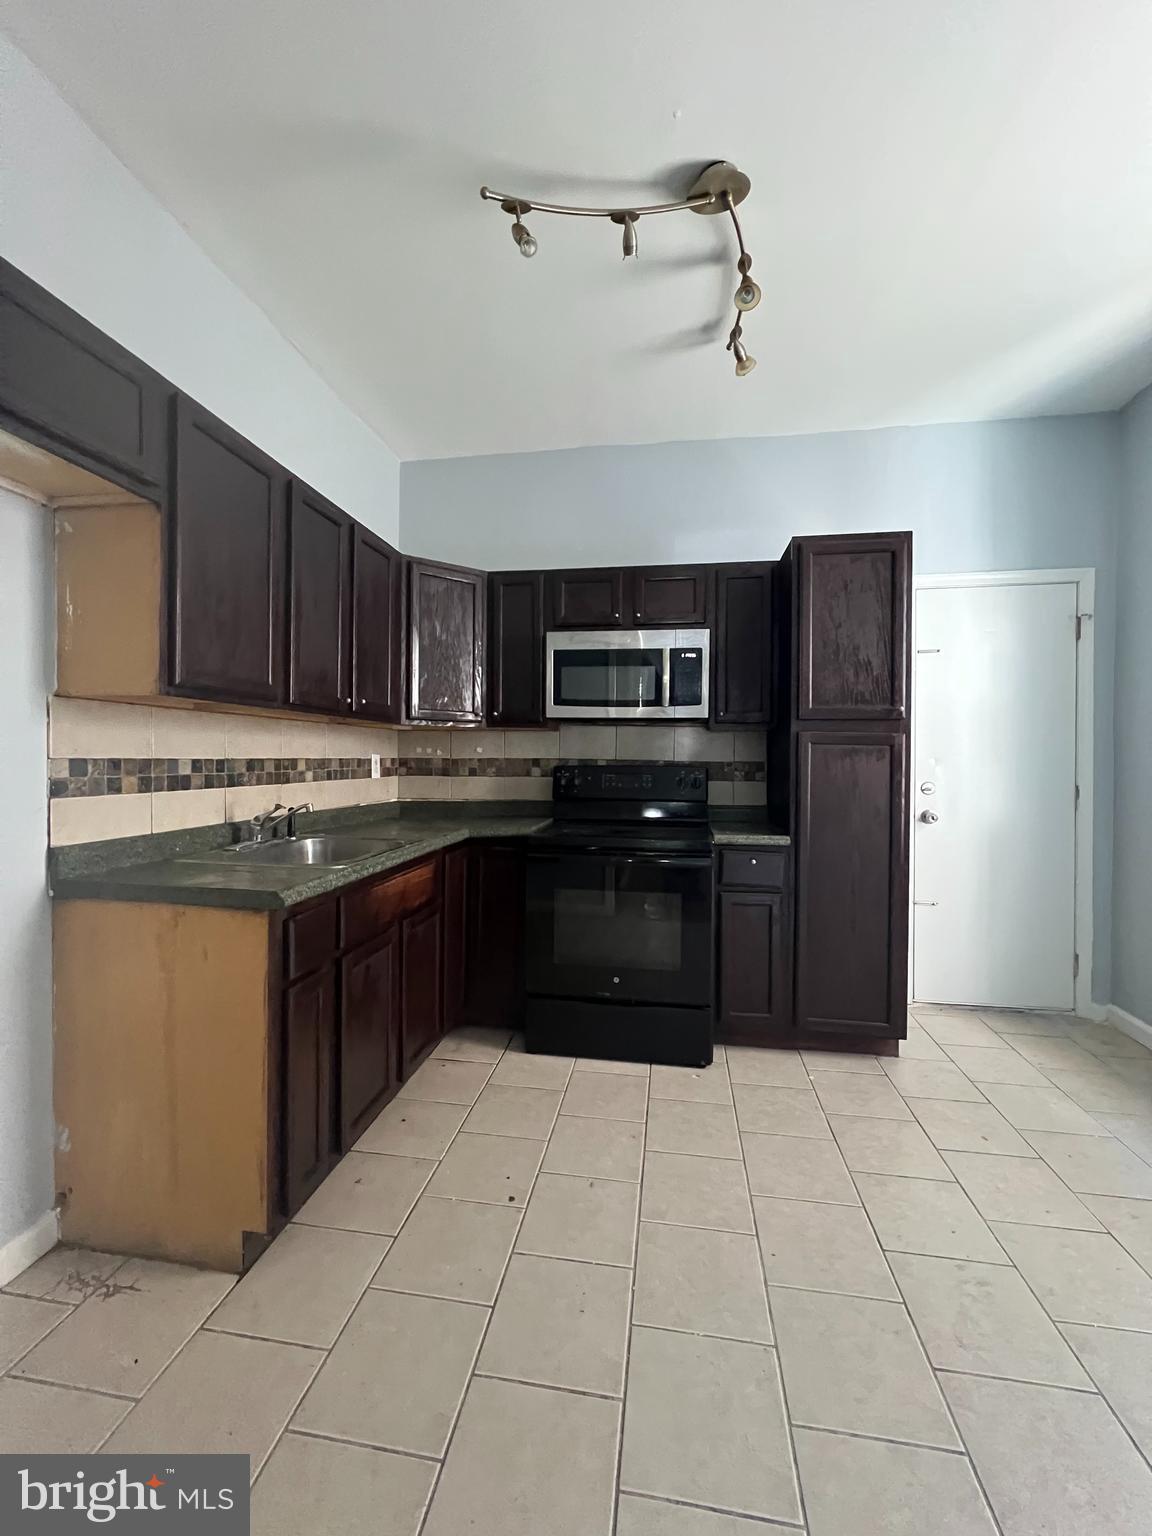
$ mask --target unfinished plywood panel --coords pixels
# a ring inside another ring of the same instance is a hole
[[[56,507],[55,515],[59,693],[88,698],[152,698],[161,691],[162,587],[161,524],[159,509],[147,502],[130,500],[109,505]]]
[[[55,1114],[58,1128],[57,1185],[65,1197],[61,1213],[62,1240],[102,1249],[186,1261],[239,1272],[244,1232],[266,1232],[270,1219],[269,1123],[268,914],[166,905],[81,901],[57,903],[54,910],[55,1030]]]

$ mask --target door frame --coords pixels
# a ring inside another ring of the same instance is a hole
[[[1075,586],[1078,635],[1076,654],[1076,773],[1079,795],[1075,810],[1074,952],[1079,964],[1074,980],[1075,1013],[1080,1017],[1103,1018],[1104,1008],[1094,1004],[1091,997],[1094,943],[1093,881],[1094,788],[1094,619],[1096,573],[1094,567],[915,575],[913,579],[912,682],[912,759],[914,780],[917,748],[919,669],[917,593],[923,589],[943,589],[1042,584],[1065,584]],[[909,894],[909,973],[911,993],[914,975],[915,911],[915,846],[912,842]],[[915,830],[915,785],[910,782],[909,805],[912,838]]]

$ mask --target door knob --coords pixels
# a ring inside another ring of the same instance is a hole
[[[935,824],[939,819],[939,815],[934,810],[926,809],[919,813],[918,819],[925,824]]]

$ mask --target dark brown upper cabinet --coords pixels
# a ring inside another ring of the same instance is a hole
[[[723,565],[715,573],[715,621],[713,629],[713,719],[718,724],[742,725],[771,723],[774,715],[777,670],[773,647],[772,596],[774,565],[770,563]]]
[[[805,538],[794,541],[796,581],[798,720],[836,720],[898,719],[905,717],[909,660],[909,625],[911,534],[890,534]]]
[[[705,567],[671,566],[667,567],[643,567],[624,573],[630,578],[631,596],[631,621],[640,627],[673,628],[704,626],[708,621],[709,572]]]
[[[545,579],[548,599],[548,627],[552,629],[577,628],[599,629],[617,627],[632,622],[626,599],[625,572],[619,568],[547,572]]]
[[[358,524],[353,529],[352,693],[352,709],[357,714],[391,723],[399,721],[402,714],[401,649],[402,617],[402,557],[390,545]]]
[[[351,565],[352,521],[341,510],[299,481],[292,481],[290,506],[288,703],[299,707],[340,714],[351,707]]]
[[[10,264],[0,260],[0,425],[73,462],[132,487],[159,487],[164,483],[168,449],[167,401],[172,391],[164,379]]]
[[[484,669],[486,614],[486,578],[483,572],[427,561],[408,561],[409,718],[420,721],[482,723],[484,719]]]
[[[795,902],[796,942],[796,1027],[803,1031],[903,1037],[906,1032],[908,876],[907,731],[900,726],[862,730],[801,730],[796,740],[797,802]]]
[[[489,613],[488,686],[489,717],[493,723],[503,726],[531,726],[541,724],[544,718],[543,688],[544,578],[539,572],[507,572],[490,574],[488,592]]]
[[[283,700],[284,647],[284,539],[288,479],[282,467],[186,396],[175,396],[169,514],[169,667],[171,687],[175,692],[239,702],[275,703]]]

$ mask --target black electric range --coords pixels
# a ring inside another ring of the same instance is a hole
[[[553,770],[553,824],[528,840],[526,899],[526,1044],[528,1051],[701,1066],[712,1060],[713,986],[713,872],[705,771],[668,764],[631,765],[562,765]]]

